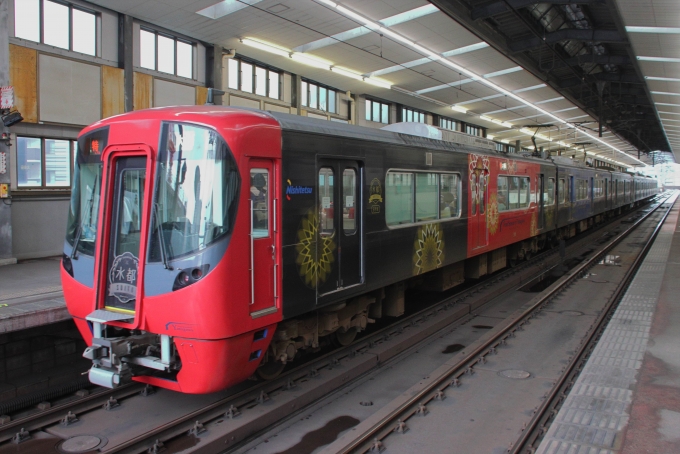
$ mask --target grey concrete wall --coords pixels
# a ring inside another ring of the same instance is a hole
[[[12,205],[12,245],[14,256],[19,260],[59,255],[62,253],[69,207],[69,196],[52,197],[14,197]]]

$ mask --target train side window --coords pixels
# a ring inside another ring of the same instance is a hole
[[[478,195],[477,194],[478,187],[477,180],[477,175],[473,173],[473,174],[470,175],[471,181],[471,214],[474,215],[476,214],[477,200]]]
[[[560,178],[558,184],[558,203],[562,204],[566,202],[566,180],[562,178]]]
[[[356,193],[356,169],[348,168],[343,171],[343,229],[345,234],[353,234],[356,230],[356,213],[355,209]]]
[[[515,209],[519,208],[519,177],[508,177],[508,205],[510,209]]]
[[[497,180],[497,196],[498,210],[499,212],[508,210],[508,177],[503,176],[499,176]]]
[[[413,173],[401,172],[388,172],[386,179],[385,199],[386,222],[388,226],[408,224],[413,222],[414,198],[414,190]]]
[[[555,178],[548,178],[545,188],[544,197],[544,205],[548,206],[554,204],[555,196]]]
[[[334,173],[332,168],[326,167],[322,167],[319,171],[319,201],[319,231],[321,236],[332,236],[334,232]]]
[[[428,221],[437,219],[438,207],[438,181],[437,174],[431,173],[416,173],[416,201],[415,205],[416,209],[416,222]]]
[[[458,203],[459,199],[459,180],[458,175],[452,174],[440,174],[440,219],[454,218],[459,216],[459,207]]]
[[[519,178],[519,207],[524,208],[529,206],[530,196],[530,178]]]
[[[250,192],[251,201],[253,202],[253,211],[252,215],[253,235],[254,238],[265,238],[269,236],[269,213],[268,192],[269,175],[267,169],[256,168],[252,168],[250,172],[251,181]]]

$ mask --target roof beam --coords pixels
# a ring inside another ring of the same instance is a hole
[[[585,55],[580,55],[565,59],[565,63],[570,66],[579,66],[583,64],[616,65],[618,66],[631,64],[630,58],[626,55],[606,55],[587,54]],[[560,61],[555,61],[556,67],[561,67],[566,66]]]
[[[567,40],[576,41],[587,41],[611,43],[626,43],[627,41],[624,35],[615,30],[579,29],[563,29],[548,33],[542,39],[536,36],[526,39],[508,43],[508,46],[512,52],[522,52],[538,48],[544,45],[544,43],[552,44]]]
[[[538,3],[536,0],[509,0],[505,1],[501,0],[492,2],[485,5],[474,8],[471,12],[472,18],[473,20],[484,19],[492,16],[510,11],[511,8],[518,9]],[[541,3],[545,3],[557,5],[576,4],[582,5],[585,4],[602,4],[606,2],[602,0],[541,0]]]

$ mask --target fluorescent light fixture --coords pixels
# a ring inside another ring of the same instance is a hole
[[[310,66],[322,69],[329,70],[332,64],[332,62],[305,54],[301,53],[294,52],[289,56],[294,60],[307,65]]]
[[[508,122],[504,122],[506,121],[500,123],[500,124],[505,127],[512,128],[513,126],[513,124]]]
[[[452,110],[457,111],[462,113],[466,113],[468,111],[466,108],[456,105],[451,106],[451,108]]]
[[[665,106],[669,106],[680,107],[680,104],[667,103],[655,102],[656,105]]]
[[[337,3],[334,2],[329,0],[315,0],[320,3],[325,4],[333,8],[335,8],[338,6]]]
[[[521,132],[528,135],[534,135],[534,132],[526,128],[521,128],[520,131]]]
[[[643,77],[647,80],[661,81],[680,82],[680,78],[673,78],[659,77],[649,76],[645,76]]]
[[[652,94],[660,95],[675,96],[680,96],[680,93],[662,92],[655,91],[651,91]]]
[[[509,144],[509,141],[505,139],[502,139],[501,142],[505,144]]]
[[[658,111],[659,114],[667,114],[680,115],[680,113],[676,112],[670,112],[662,111]]]
[[[364,81],[365,82],[378,87],[389,89],[393,86],[390,82],[380,79],[369,77],[367,77],[363,79]]]
[[[211,19],[218,19],[247,7],[261,2],[263,0],[223,0],[213,5],[195,12]]]
[[[495,136],[490,134],[487,134],[487,137],[489,140],[493,140]]]
[[[491,118],[484,115],[482,115],[481,114],[480,119],[483,120],[491,122],[494,122],[494,119]]]
[[[640,56],[636,56],[637,60],[642,61],[663,62],[665,62],[680,63],[680,58],[655,57]]]
[[[341,5],[336,5],[335,8],[342,13],[347,16],[355,20],[372,29],[379,30],[381,29],[380,25],[348,9]]]
[[[250,38],[244,38],[239,41],[244,44],[248,46],[272,53],[281,56],[290,57],[291,51],[287,49],[268,43]]]
[[[520,66],[510,68],[494,72],[483,75],[484,78],[491,78],[500,76],[520,71],[524,69]]]
[[[347,77],[358,80],[363,81],[364,77],[360,74],[355,72],[341,67],[334,66],[330,68],[332,72],[334,72]]]
[[[680,34],[680,28],[672,27],[661,27],[639,26],[626,26],[626,31],[630,33],[648,33],[671,34]]]

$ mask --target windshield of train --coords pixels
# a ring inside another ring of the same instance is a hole
[[[199,251],[231,231],[236,217],[236,209],[240,184],[240,179],[234,159],[224,140],[213,130],[188,124],[166,123],[163,127],[156,180],[154,205],[152,209],[154,221],[151,234],[150,261],[168,260]]]
[[[69,209],[66,240],[74,249],[73,256],[78,253],[93,256],[97,232],[97,226],[101,187],[102,165],[101,154],[106,146],[108,137],[108,126],[94,131],[79,138],[74,166],[74,178]]]

